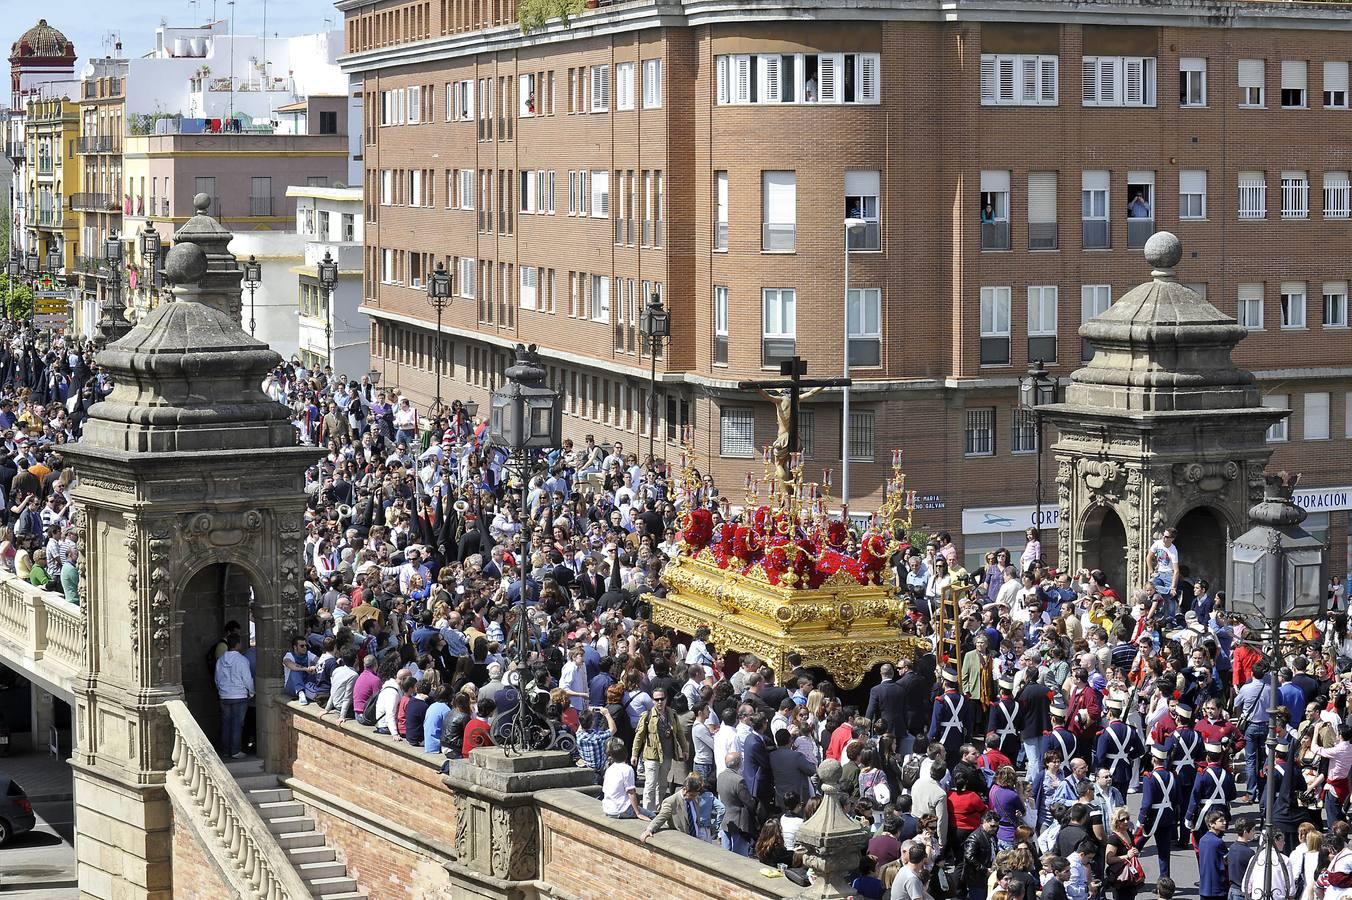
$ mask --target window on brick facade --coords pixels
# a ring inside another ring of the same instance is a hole
[[[965,456],[992,456],[995,451],[995,409],[991,407],[966,409]]]

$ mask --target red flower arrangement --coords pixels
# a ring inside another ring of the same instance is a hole
[[[697,508],[687,514],[684,523],[684,541],[696,552],[705,548],[713,537],[713,518],[710,510],[703,508]]]

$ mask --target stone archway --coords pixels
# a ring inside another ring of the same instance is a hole
[[[243,565],[227,562],[204,564],[185,580],[180,602],[182,614],[180,639],[184,660],[181,673],[185,702],[206,735],[215,742],[220,729],[220,714],[213,667],[207,657],[224,632],[225,623],[233,620],[239,623],[244,641],[240,652],[246,651],[250,630],[250,604],[255,582]]]
[[[1226,524],[1221,514],[1215,509],[1199,505],[1183,515],[1174,527],[1178,533],[1176,544],[1181,565],[1186,566],[1190,579],[1206,578],[1212,586],[1223,584],[1227,541]]]
[[[1080,529],[1084,549],[1081,557],[1085,568],[1102,570],[1109,585],[1115,589],[1120,597],[1128,597],[1126,581],[1128,570],[1127,561],[1128,545],[1126,528],[1121,518],[1111,506],[1098,504],[1089,511]]]

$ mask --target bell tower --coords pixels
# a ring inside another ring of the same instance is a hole
[[[82,440],[67,453],[79,476],[74,498],[80,556],[80,601],[87,613],[86,666],[76,698],[77,742],[73,757],[80,885],[86,897],[170,897],[173,893],[170,847],[172,812],[164,784],[173,748],[173,730],[163,703],[183,698],[208,737],[217,739],[221,722],[207,653],[232,618],[256,636],[256,700],[259,755],[278,749],[278,735],[272,700],[281,693],[278,661],[303,619],[301,545],[303,540],[304,470],[318,458],[315,449],[299,447],[286,409],[263,394],[260,383],[281,358],[239,327],[241,267],[226,248],[232,235],[204,213],[207,198],[197,195],[197,214],[182,227],[165,259],[165,277],[173,286],[173,302],[163,304],[97,358],[116,384],[110,395],[91,409]]]

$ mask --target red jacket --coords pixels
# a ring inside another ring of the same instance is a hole
[[[841,762],[845,748],[853,738],[853,729],[849,723],[843,723],[833,731],[828,746],[827,757]]]
[[[1237,689],[1252,680],[1252,673],[1254,665],[1263,658],[1263,654],[1251,647],[1236,642],[1232,652],[1233,685]]]
[[[1092,737],[1098,733],[1102,710],[1100,693],[1089,685],[1080,685],[1072,691],[1067,708],[1067,719],[1069,730],[1078,737]],[[1085,721],[1081,719],[1080,712],[1086,713]]]

